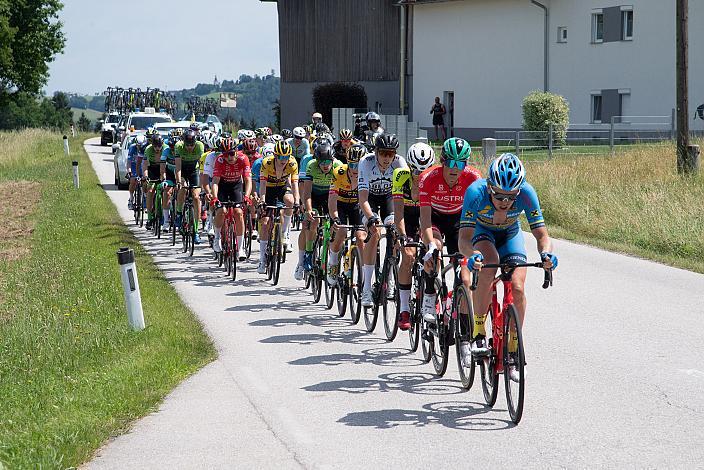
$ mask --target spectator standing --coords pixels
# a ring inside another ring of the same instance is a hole
[[[435,102],[431,108],[430,113],[433,117],[432,118],[432,123],[435,128],[436,140],[439,140],[439,128],[442,133],[442,141],[444,142],[446,139],[446,133],[444,125],[444,115],[446,114],[446,110],[445,106],[441,103],[439,97],[435,97]]]

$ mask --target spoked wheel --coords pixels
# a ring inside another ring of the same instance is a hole
[[[425,363],[431,362],[435,345],[435,338],[430,331],[431,325],[424,320],[422,314],[422,305],[425,287],[424,288],[425,280],[425,276],[421,273],[420,281],[418,286],[419,292],[418,297],[418,301],[416,305],[416,310],[418,314],[418,318],[420,329],[420,340],[422,347],[422,357]]]
[[[439,333],[435,344],[432,351],[432,360],[435,371],[438,376],[443,376],[447,369],[449,352],[449,338],[453,333],[450,322],[447,326],[443,322],[443,317],[450,314],[452,312],[445,312],[445,315],[437,315],[436,327]],[[444,312],[444,307],[441,292],[442,287],[440,281],[435,279],[436,294],[436,312]]]
[[[271,280],[273,277],[275,261],[275,254],[274,241],[270,238],[267,244],[266,249],[266,256],[265,254],[266,264],[267,280]]]
[[[313,249],[312,264],[312,269],[310,274],[311,280],[311,284],[313,296],[313,303],[318,303],[322,295],[322,288],[323,290],[322,281],[323,283],[320,263],[321,265],[320,254],[320,246],[317,242]]]
[[[390,267],[387,279],[383,281],[386,285],[386,295],[380,300],[383,304],[383,313],[385,334],[388,341],[393,341],[397,335],[398,329],[398,321],[400,313],[400,305],[398,285],[398,267],[395,263]],[[388,287],[392,287],[391,291]]]
[[[465,389],[470,389],[474,381],[475,369],[475,362],[472,358],[470,367],[465,367],[462,359],[460,339],[463,335],[468,338],[470,332],[463,329],[461,325],[468,322],[469,328],[473,325],[474,318],[473,311],[472,302],[465,286],[460,286],[454,296],[455,307],[457,312],[457,318],[455,321],[455,341],[457,361],[460,377],[462,384]]]
[[[170,210],[170,222],[171,238],[172,246],[175,246],[176,242],[176,233],[178,229],[176,226],[176,219],[175,202],[176,201],[172,200]]]
[[[343,275],[339,275],[337,279],[337,301],[338,317],[344,317],[346,310],[348,300],[349,290],[349,280]],[[340,266],[340,270],[343,268]]]
[[[328,310],[332,309],[333,305],[335,302],[335,296],[337,287],[329,284],[327,280],[327,274],[323,268],[322,272],[324,288],[326,304],[326,307]]]
[[[245,215],[245,229],[243,241],[246,257],[246,259],[249,259],[251,255],[253,241],[252,236],[252,232],[253,230],[251,214],[249,214],[247,208],[247,212]]]
[[[189,210],[188,219],[189,220],[188,225],[188,237],[190,241],[189,244],[189,256],[193,256],[194,252],[195,240],[196,231],[195,233],[195,216],[192,206]]]
[[[359,251],[356,247],[351,253],[350,267],[349,290],[349,302],[351,317],[353,324],[357,324],[360,319],[362,309],[361,302],[361,295],[363,279],[361,255]]]
[[[422,322],[422,315],[421,311],[422,299],[422,290],[419,290],[420,286],[413,282],[409,299],[409,308],[411,316],[411,325],[409,331],[408,329],[411,352],[416,352],[418,348],[420,340],[420,334]]]
[[[386,282],[377,281],[372,288],[373,298],[375,302],[373,307],[363,307],[364,311],[364,316],[366,331],[370,333],[374,331],[378,320],[379,308],[379,303],[383,302],[383,298],[386,296]]]
[[[184,253],[188,252],[189,248],[189,244],[190,240],[188,236],[188,221],[187,217],[188,213],[184,211],[182,215],[182,222],[181,227],[178,228],[181,230],[182,244],[182,252]]]
[[[235,229],[234,222],[229,225],[228,233],[229,231],[229,243],[230,263],[232,268],[231,275],[233,281],[237,280],[236,279],[237,273],[237,269],[238,253],[236,243]]]
[[[503,335],[504,341],[503,348],[504,378],[506,393],[506,397],[509,414],[513,423],[518,425],[522,416],[524,400],[525,378],[524,372],[525,360],[525,353],[522,338],[522,334],[517,312],[513,304],[509,304],[506,310]]]
[[[230,237],[229,223],[226,221],[224,226],[223,235],[221,243],[222,252],[228,278],[231,274],[232,270],[231,254],[230,249],[231,246],[229,237]]]
[[[280,230],[276,230],[274,241],[274,249],[272,262],[273,274],[273,284],[277,285],[279,280],[280,270],[282,259],[282,243]]]
[[[495,338],[488,336],[493,334],[493,317],[490,306],[489,313],[487,313],[485,321],[485,327],[487,334],[487,341],[490,348],[490,353],[488,356],[479,358],[477,361],[480,367],[480,373],[482,385],[482,389],[485,401],[488,406],[493,407],[496,401],[498,392],[498,373],[496,365],[497,357],[496,351],[493,346],[495,343]]]

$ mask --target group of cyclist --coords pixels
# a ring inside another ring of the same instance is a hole
[[[333,234],[329,249],[326,279],[331,286],[337,282],[342,248],[352,226],[362,260],[361,306],[372,307],[374,303],[372,288],[382,230],[393,231],[400,255],[398,286],[400,309],[397,326],[404,331],[411,327],[410,299],[412,266],[418,248],[407,241],[422,242],[425,283],[422,305],[423,320],[435,323],[436,295],[433,277],[438,271],[438,255],[445,250],[448,254],[461,253],[468,261],[462,269],[462,280],[469,286],[472,274],[480,276],[473,298],[475,316],[471,333],[461,340],[462,361],[487,353],[484,317],[491,300],[491,284],[497,269],[482,268],[485,263],[526,263],[527,254],[518,216],[525,213],[545,270],[557,268],[558,260],[554,254],[535,190],[526,180],[526,170],[519,158],[507,152],[491,161],[486,178],[470,162],[472,150],[468,142],[455,136],[444,141],[438,162],[433,147],[421,141],[411,146],[405,156],[397,154],[399,142],[396,136],[385,132],[377,113],[367,113],[364,123],[353,130],[340,129],[336,139],[318,112],[313,115],[311,124],[274,134],[271,129],[239,130],[235,136],[198,129],[197,124],[183,131],[175,128],[166,140],[155,130],[139,136],[129,150],[131,167],[130,194],[137,184],[137,176],[150,183],[147,188],[148,229],[153,223],[154,184],[163,184],[163,223],[167,229],[172,191],[177,190],[176,217],[180,219],[187,190],[192,192],[196,215],[201,213],[201,193],[207,209],[206,230],[216,253],[222,251],[223,203],[240,204],[235,211],[235,229],[239,260],[244,260],[245,216],[259,219],[251,238],[260,240],[258,274],[266,273],[267,245],[272,232],[272,206],[283,209],[281,229],[284,251],[292,252],[290,233],[294,215],[303,213],[304,221],[298,240],[298,258],[293,277],[301,281],[313,267],[313,248],[320,216],[329,216]],[[522,322],[526,306],[524,291],[526,268],[516,268],[511,279],[514,302]],[[195,243],[201,243],[197,225]],[[172,226],[181,227],[179,219]]]

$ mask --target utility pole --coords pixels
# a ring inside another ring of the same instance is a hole
[[[689,132],[688,83],[688,0],[676,0],[676,75],[677,89],[676,93],[677,107],[677,169],[680,174],[694,173],[698,170],[699,162],[699,146],[689,146]]]

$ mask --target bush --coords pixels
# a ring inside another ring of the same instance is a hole
[[[313,92],[313,103],[315,111],[320,112],[323,117],[323,121],[330,126],[332,125],[332,108],[367,108],[367,97],[366,92],[361,85],[352,83],[335,82],[316,86]]]
[[[523,117],[523,129],[527,131],[535,131],[546,132],[544,142],[546,145],[548,140],[547,135],[551,122],[553,125],[553,144],[564,145],[566,141],[567,129],[569,125],[569,106],[565,98],[560,95],[547,92],[537,91],[533,91],[523,99],[522,107]]]

